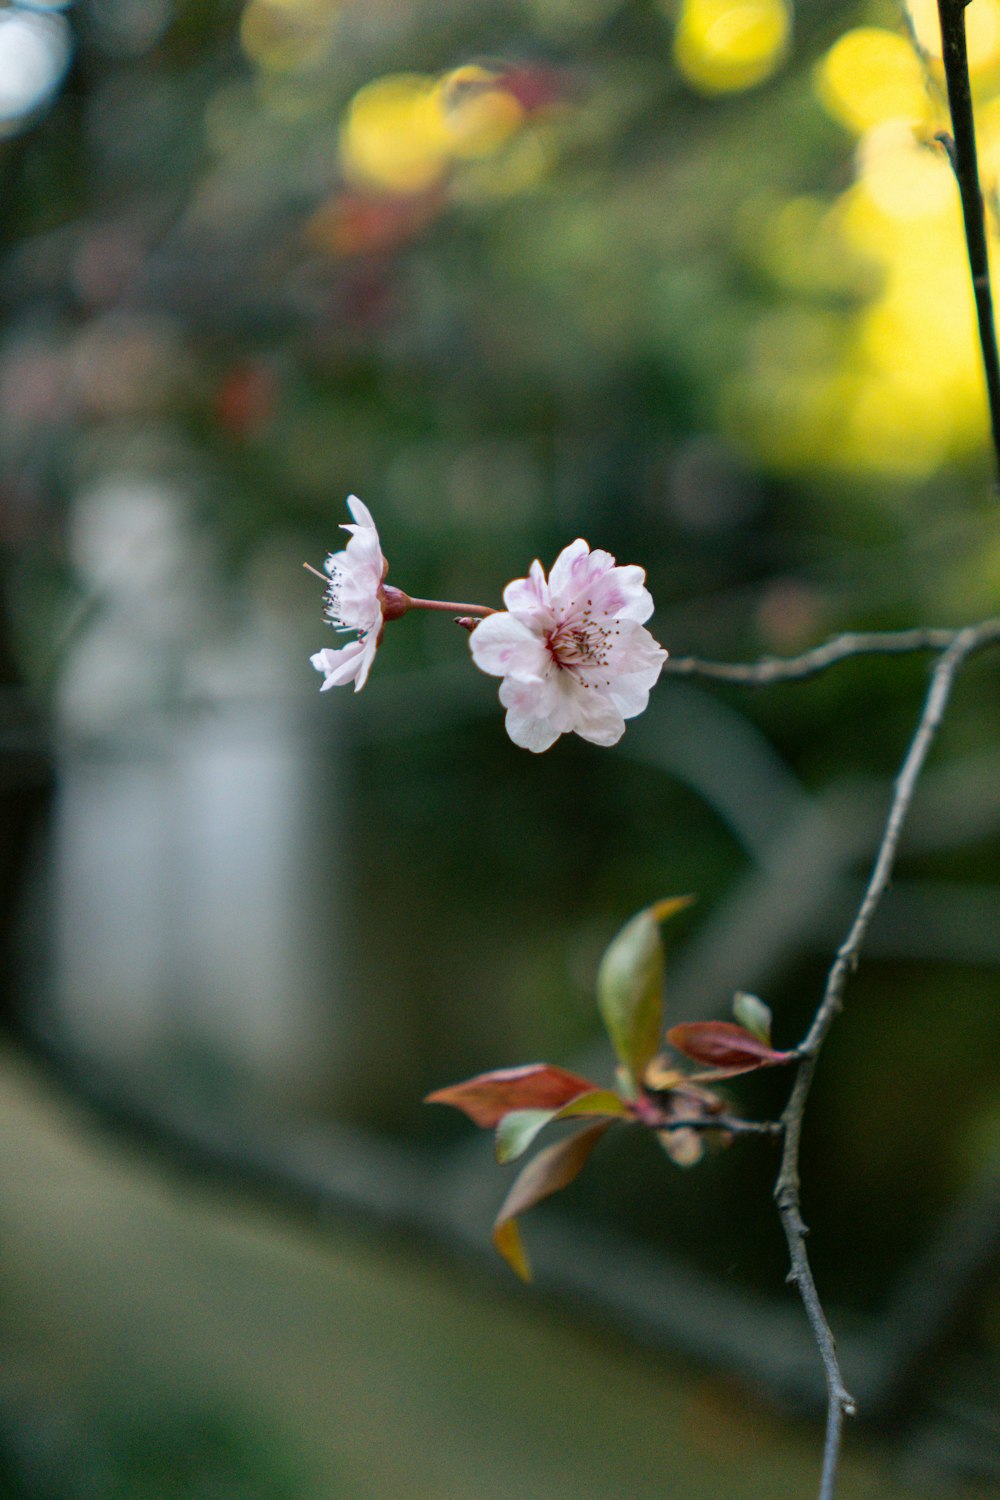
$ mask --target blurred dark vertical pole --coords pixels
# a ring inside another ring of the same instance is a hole
[[[23,993],[17,975],[17,939],[34,854],[47,819],[54,786],[54,765],[43,712],[30,696],[17,672],[2,576],[0,572],[0,1027],[8,1034],[21,1030]]]
[[[942,39],[942,54],[952,126],[952,139],[944,140],[959,187],[970,273],[975,301],[982,359],[986,382],[998,486],[1000,491],[1000,353],[997,346],[987,240],[985,211],[978,165],[972,91],[969,69],[964,11],[970,0],[937,0]]]

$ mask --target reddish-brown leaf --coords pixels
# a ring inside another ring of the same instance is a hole
[[[458,1084],[437,1090],[426,1096],[425,1101],[449,1105],[463,1111],[479,1126],[493,1129],[510,1111],[529,1109],[559,1109],[582,1094],[592,1092],[596,1086],[588,1080],[557,1067],[545,1064],[532,1064],[483,1073]]]
[[[496,1218],[493,1233],[494,1246],[520,1278],[527,1281],[531,1278],[530,1265],[523,1248],[516,1222],[517,1217],[545,1198],[564,1188],[579,1174],[600,1138],[615,1121],[602,1120],[539,1152],[524,1168],[515,1180]]]
[[[731,1022],[714,1021],[701,1023],[687,1023],[673,1027],[667,1034],[667,1040],[676,1049],[700,1064],[733,1073],[733,1074],[786,1063],[795,1060],[795,1052],[783,1052],[772,1048],[743,1027]]]

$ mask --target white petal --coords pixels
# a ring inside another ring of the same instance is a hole
[[[511,740],[520,747],[539,753],[550,747],[564,730],[560,722],[564,716],[554,683],[549,677],[521,682],[506,677],[499,690],[500,701],[507,708],[506,727]]]
[[[365,678],[370,664],[370,656],[366,665],[364,660],[365,644],[361,641],[353,641],[336,650],[327,648],[313,655],[310,659],[312,666],[326,675],[320,691],[322,691],[354,681],[363,667]]]
[[[624,718],[634,717],[647,707],[650,690],[658,679],[668,653],[659,645],[645,628],[633,622],[623,621],[620,626],[605,664],[599,667],[578,668],[578,676],[589,685],[589,691],[598,693],[609,699]]]
[[[549,721],[522,715],[514,710],[509,710],[505,719],[505,726],[508,734],[514,744],[535,753],[541,753],[551,747],[560,736],[561,731],[553,727]]]
[[[658,679],[669,654],[643,626],[636,625],[629,636],[622,635],[619,639],[619,650],[615,657],[616,676],[613,680],[613,686],[617,680],[633,680],[641,684],[647,691],[653,687]]]
[[[360,691],[364,686],[368,678],[378,647],[378,632],[373,628],[362,639],[359,643],[362,649],[355,682],[355,692]]]
[[[621,611],[621,617],[634,620],[642,625],[653,612],[654,606],[651,594],[645,586],[646,574],[644,569],[634,564],[616,568],[615,572],[620,576],[618,580],[628,600],[625,609]]]
[[[614,745],[621,738],[625,728],[624,718],[615,705],[610,696],[594,688],[585,686],[567,673],[562,675],[566,681],[564,693],[569,719],[565,729],[571,730],[587,741],[602,746]]]
[[[509,612],[533,628],[540,625],[542,621],[549,622],[551,615],[549,590],[541,563],[536,559],[532,564],[527,578],[513,580],[504,590],[503,598]]]
[[[484,618],[470,634],[470,648],[475,664],[483,671],[491,675],[535,678],[544,672],[548,657],[544,644],[528,627],[509,613],[499,612]]]
[[[625,729],[625,722],[623,717],[614,707],[610,701],[594,694],[590,711],[573,727],[578,736],[589,742],[602,747],[611,747],[621,739]]]
[[[382,615],[379,593],[380,580],[376,581],[371,568],[343,568],[338,581],[337,598],[337,622],[344,627],[362,632],[380,624]]]
[[[347,497],[347,506],[358,525],[371,530],[377,536],[377,529],[371,513],[363,502],[355,494]]]

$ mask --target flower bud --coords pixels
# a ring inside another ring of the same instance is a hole
[[[401,589],[383,584],[379,594],[381,604],[383,620],[387,622],[401,617],[410,609],[412,602],[411,598]]]

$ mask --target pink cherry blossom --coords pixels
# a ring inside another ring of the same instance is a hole
[[[345,523],[341,528],[351,534],[346,548],[327,557],[325,567],[329,580],[325,600],[325,613],[336,631],[354,633],[355,638],[340,647],[320,650],[310,658],[312,665],[325,676],[321,691],[353,681],[358,692],[366,682],[383,630],[383,581],[387,568],[373,518],[365,505],[354,495],[348,497],[347,504],[356,524]]]
[[[514,743],[533,752],[545,751],[562,733],[573,732],[598,745],[612,746],[624,733],[625,721],[643,711],[668,654],[643,626],[654,610],[642,567],[616,565],[614,557],[579,538],[559,554],[547,580],[539,561],[533,562],[528,577],[511,582],[504,591],[505,611],[486,616],[469,637],[474,662],[484,671],[503,678],[498,697],[507,710],[506,728]]]

